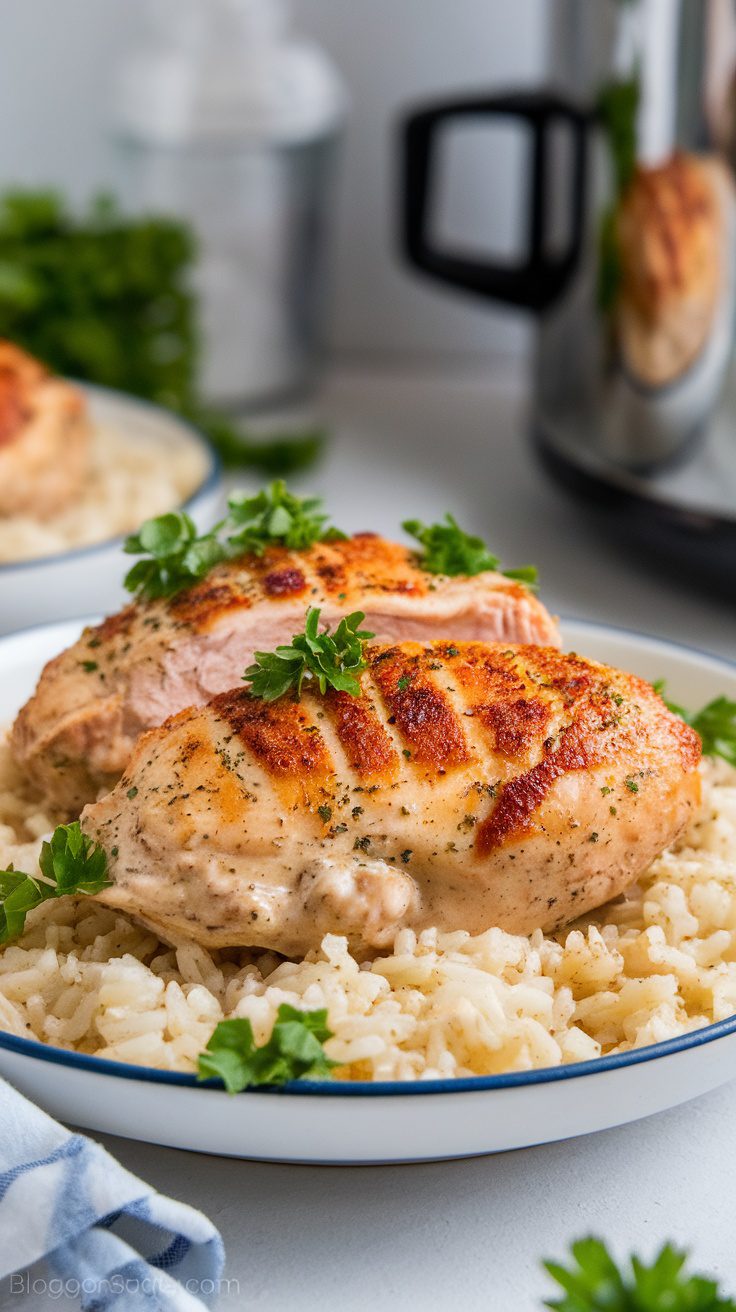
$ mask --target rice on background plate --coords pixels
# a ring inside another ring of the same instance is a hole
[[[29,915],[24,937],[0,951],[0,1029],[63,1048],[166,1070],[191,1072],[217,1021],[235,1016],[249,1017],[259,1043],[269,1036],[281,1002],[309,1009],[327,1007],[334,1036],[326,1045],[327,1054],[343,1065],[334,1072],[337,1079],[398,1080],[481,1075],[559,1065],[658,1042],[720,1020],[736,1012],[736,771],[721,762],[705,761],[703,812],[679,844],[658,858],[629,894],[553,938],[536,931],[529,939],[493,929],[481,934],[400,931],[391,952],[358,964],[343,938],[331,935],[302,962],[285,961],[269,953],[182,947],[175,951],[123,915],[87,899],[47,902]],[[61,818],[47,813],[15,767],[5,740],[0,743],[0,866],[34,871],[41,838]]]
[[[0,517],[0,565],[62,553],[78,547],[96,544],[136,530],[145,519],[176,508],[193,493],[204,477],[206,461],[203,451],[192,443],[181,443],[174,452],[170,446],[147,441],[103,424],[94,424],[90,449],[91,467],[82,487],[69,506],[42,522],[27,514]]]

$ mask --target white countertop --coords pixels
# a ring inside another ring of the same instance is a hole
[[[103,1141],[124,1164],[159,1189],[204,1210],[223,1231],[232,1287],[219,1306],[274,1312],[335,1308],[350,1310],[463,1307],[464,1312],[537,1312],[553,1288],[538,1266],[542,1256],[562,1258],[571,1240],[594,1231],[607,1239],[620,1256],[634,1248],[649,1256],[668,1237],[692,1249],[696,1269],[726,1276],[728,1293],[736,1296],[736,1264],[732,1219],[736,1202],[736,1090],[729,1086],[689,1105],[619,1130],[551,1146],[462,1162],[397,1167],[329,1168],[274,1166],[205,1157],[109,1138]],[[329,458],[307,481],[324,493],[338,523],[352,529],[371,527],[391,534],[407,515],[432,519],[450,508],[463,524],[481,531],[507,564],[535,563],[540,567],[543,597],[553,609],[686,641],[727,656],[736,653],[736,610],[693,591],[611,544],[537,468],[528,447],[519,383],[482,380],[475,376],[342,372],[326,385],[318,405],[334,432]],[[0,1308],[46,1308],[49,1302],[0,1298]]]

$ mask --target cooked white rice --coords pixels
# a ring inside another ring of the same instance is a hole
[[[0,1028],[76,1051],[168,1070],[191,1071],[218,1020],[235,1016],[249,1017],[259,1042],[267,1039],[282,1001],[307,1009],[327,1007],[334,1036],[326,1045],[329,1056],[342,1063],[338,1079],[420,1079],[517,1071],[578,1061],[661,1041],[726,1017],[736,1012],[736,772],[721,763],[704,764],[705,800],[702,815],[677,847],[661,856],[631,893],[555,939],[538,932],[527,939],[493,929],[481,934],[400,931],[391,953],[358,965],[341,937],[326,936],[319,950],[296,964],[265,953],[211,952],[190,945],[174,952],[126,917],[87,900],[50,902],[29,916],[25,936],[0,954]],[[33,870],[41,836],[58,818],[44,813],[38,800],[16,772],[6,745],[0,742],[0,865]]]
[[[175,508],[190,496],[205,475],[205,456],[194,442],[181,443],[176,449],[98,424],[92,435],[90,471],[83,488],[70,506],[43,523],[26,514],[0,517],[0,564],[60,553],[78,547],[93,544],[135,530],[144,519]]]

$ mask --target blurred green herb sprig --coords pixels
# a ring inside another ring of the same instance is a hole
[[[250,467],[272,475],[285,475],[308,467],[320,456],[325,432],[282,433],[260,439],[242,430],[227,415],[203,405],[198,393],[200,346],[197,301],[190,282],[197,255],[196,239],[187,225],[169,217],[128,217],[109,194],[98,196],[81,216],[75,217],[54,191],[12,190],[0,198],[0,333],[42,360],[56,373],[127,392],[170,408],[203,429],[228,468]]]
[[[621,272],[616,223],[618,208],[621,198],[633,179],[636,167],[637,119],[641,95],[641,77],[637,66],[630,77],[609,82],[600,91],[597,104],[598,117],[607,141],[613,178],[613,198],[601,214],[599,230],[599,261],[597,295],[599,309],[605,313],[614,309],[620,286]]]
[[[558,1312],[666,1312],[732,1312],[736,1312],[736,1303],[722,1292],[715,1281],[699,1275],[690,1275],[684,1270],[688,1255],[666,1243],[649,1266],[634,1254],[625,1268],[615,1262],[604,1243],[598,1238],[588,1237],[571,1244],[572,1263],[568,1266],[553,1262],[545,1262],[544,1267],[564,1292],[564,1297],[546,1301],[545,1306]]]

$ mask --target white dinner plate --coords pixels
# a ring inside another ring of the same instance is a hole
[[[246,1091],[234,1097],[219,1088],[198,1086],[195,1078],[80,1055],[0,1032],[0,1073],[52,1115],[81,1127],[189,1150],[262,1160],[340,1164],[405,1162],[479,1155],[565,1139],[630,1122],[694,1098],[736,1077],[736,1016],[678,1038],[627,1053],[545,1070],[465,1079],[386,1083],[299,1082],[280,1090]],[[602,625],[575,621],[563,625],[564,647],[654,680],[664,676],[673,700],[696,707],[722,692],[736,698],[736,666],[692,649]],[[10,718],[32,690],[43,663],[78,636],[80,621],[36,628],[0,639],[0,722]]]

